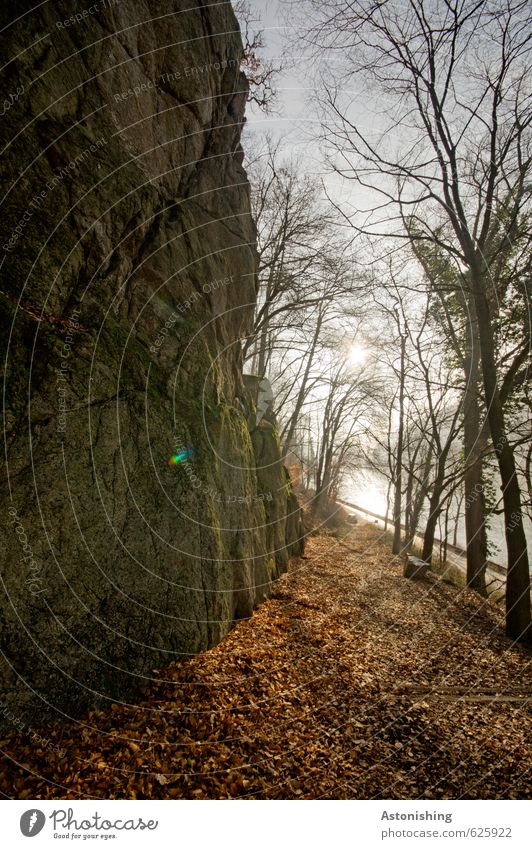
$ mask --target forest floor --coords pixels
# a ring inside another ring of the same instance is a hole
[[[90,712],[76,724],[48,725],[41,733],[64,752],[64,757],[29,743],[26,736],[14,734],[1,742],[3,757],[0,790],[9,798],[322,798],[532,798],[532,680],[530,674],[532,651],[506,639],[500,611],[491,603],[430,576],[418,582],[403,579],[401,561],[391,555],[387,541],[375,526],[361,522],[337,535],[310,536],[305,557],[293,561],[289,572],[278,581],[274,596],[259,607],[251,619],[238,624],[219,645],[191,659],[159,671],[165,682],[153,687],[140,704]]]

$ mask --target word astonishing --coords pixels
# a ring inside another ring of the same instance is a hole
[[[74,309],[69,320],[69,332],[65,339],[63,346],[62,353],[61,367],[56,370],[58,376],[56,383],[58,399],[58,420],[57,431],[64,434],[66,430],[66,415],[67,411],[66,400],[67,390],[66,385],[68,372],[67,365],[67,359],[70,355],[74,338],[73,334],[79,327],[79,318],[80,314],[79,310]]]
[[[148,820],[146,823],[142,818],[110,821],[109,819],[103,819],[99,813],[95,812],[91,819],[75,820],[72,807],[67,810],[63,809],[54,810],[49,818],[53,821],[53,827],[55,832],[60,827],[64,829],[76,831],[88,831],[92,830],[99,831],[107,831],[116,830],[120,831],[151,830],[155,830],[158,826],[158,821]]]
[[[10,238],[7,243],[3,245],[4,251],[11,252],[34,214],[40,210],[44,201],[50,192],[54,190],[57,185],[63,181],[70,171],[74,170],[87,158],[98,151],[102,147],[109,142],[102,137],[94,143],[86,148],[57,173],[46,183],[46,187],[38,194],[32,198],[22,217],[13,230]]]
[[[89,7],[88,7],[74,14],[68,18],[61,21],[56,21],[56,28],[61,29],[65,29],[80,23],[84,20],[93,15],[101,9],[108,8],[117,5],[121,0],[100,0]]]
[[[44,589],[42,585],[42,566],[38,565],[34,559],[33,552],[23,525],[19,517],[18,512],[14,507],[9,507],[8,512],[12,519],[12,525],[15,525],[15,532],[17,535],[24,554],[22,561],[25,566],[27,566],[29,574],[25,582],[28,587],[29,591],[33,596],[37,596],[43,593]]]
[[[140,95],[161,87],[165,83],[176,81],[182,79],[183,77],[188,78],[210,73],[214,70],[218,71],[239,66],[239,61],[235,59],[228,59],[220,62],[191,66],[187,66],[181,70],[161,74],[155,82],[151,80],[138,84],[121,92],[114,93],[114,97],[115,103],[123,102],[132,97],[137,97]]]
[[[381,816],[381,821],[383,820],[398,821],[403,820],[425,821],[432,820],[437,821],[439,820],[448,823],[452,823],[452,813],[445,813],[436,811],[430,812],[432,811],[400,812],[389,812],[385,810]]]
[[[201,299],[203,295],[209,294],[233,282],[233,274],[228,277],[217,279],[207,283],[203,284],[201,291],[196,290],[187,300],[182,302],[177,305],[177,310],[181,313],[185,312],[197,301]],[[179,318],[178,312],[173,311],[164,324],[153,344],[149,349],[151,353],[156,353],[161,346]]]

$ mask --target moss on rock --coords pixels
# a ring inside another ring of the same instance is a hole
[[[281,462],[276,428],[261,426],[250,432],[252,412],[242,387],[240,340],[249,331],[255,295],[256,254],[248,191],[239,145],[245,98],[238,63],[227,64],[243,50],[230,4],[177,3],[175,14],[161,16],[157,0],[122,0],[112,11],[113,49],[107,49],[110,22],[98,13],[78,27],[58,32],[56,22],[64,19],[63,4],[49,0],[9,27],[9,51],[1,32],[0,43],[13,59],[5,68],[4,90],[21,79],[31,90],[4,116],[2,169],[7,187],[23,171],[23,181],[11,190],[0,223],[0,245],[13,241],[0,270],[0,320],[8,346],[7,454],[9,483],[0,489],[6,546],[2,570],[8,599],[0,610],[5,701],[18,716],[31,721],[47,712],[71,717],[91,705],[132,698],[147,686],[153,669],[211,646],[270,592],[272,581],[302,547],[298,509]],[[171,69],[204,64],[208,55],[211,70],[195,79],[162,80]],[[13,235],[31,199],[45,191],[19,236]],[[116,97],[141,82],[150,83],[139,97]],[[171,458],[186,448],[191,452],[186,462],[172,463]],[[54,32],[53,39],[35,42],[34,33]],[[83,46],[83,61],[72,59]]]

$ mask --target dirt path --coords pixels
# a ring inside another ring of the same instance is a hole
[[[525,798],[532,797],[532,680],[530,675],[532,651],[514,646],[504,637],[500,612],[480,598],[430,578],[421,582],[406,581],[375,526],[359,523],[341,543],[329,536],[309,539],[306,559],[294,561],[291,572],[279,581],[275,596],[260,607],[251,620],[239,624],[220,645],[186,662],[160,671],[160,682],[140,705],[93,712],[77,725],[48,727],[42,732],[67,754],[63,757],[28,745],[28,738],[13,736],[1,744],[21,766],[5,757],[0,788],[8,797],[31,798],[206,798]]]
[[[489,593],[497,592],[504,593],[506,568],[492,561],[487,561],[486,576],[486,583]],[[465,578],[467,574],[467,561],[466,554],[456,546],[449,543],[447,547],[446,562],[447,566],[459,571]],[[352,503],[339,499],[338,503],[347,508],[349,512],[358,518],[373,524],[377,524],[380,529],[384,528],[385,522],[383,517],[357,506]],[[423,547],[423,535],[416,535],[413,540],[420,553]],[[435,536],[434,545],[434,550],[437,554],[441,542],[439,538]],[[401,529],[405,530],[405,526],[401,525]]]

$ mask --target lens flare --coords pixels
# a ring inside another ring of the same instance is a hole
[[[367,350],[359,345],[355,344],[351,346],[348,354],[350,362],[354,365],[357,366],[363,365],[366,360],[367,356]]]
[[[189,459],[193,456],[193,449],[186,449],[181,452],[177,454],[173,455],[169,458],[169,464],[173,466],[178,465]]]

